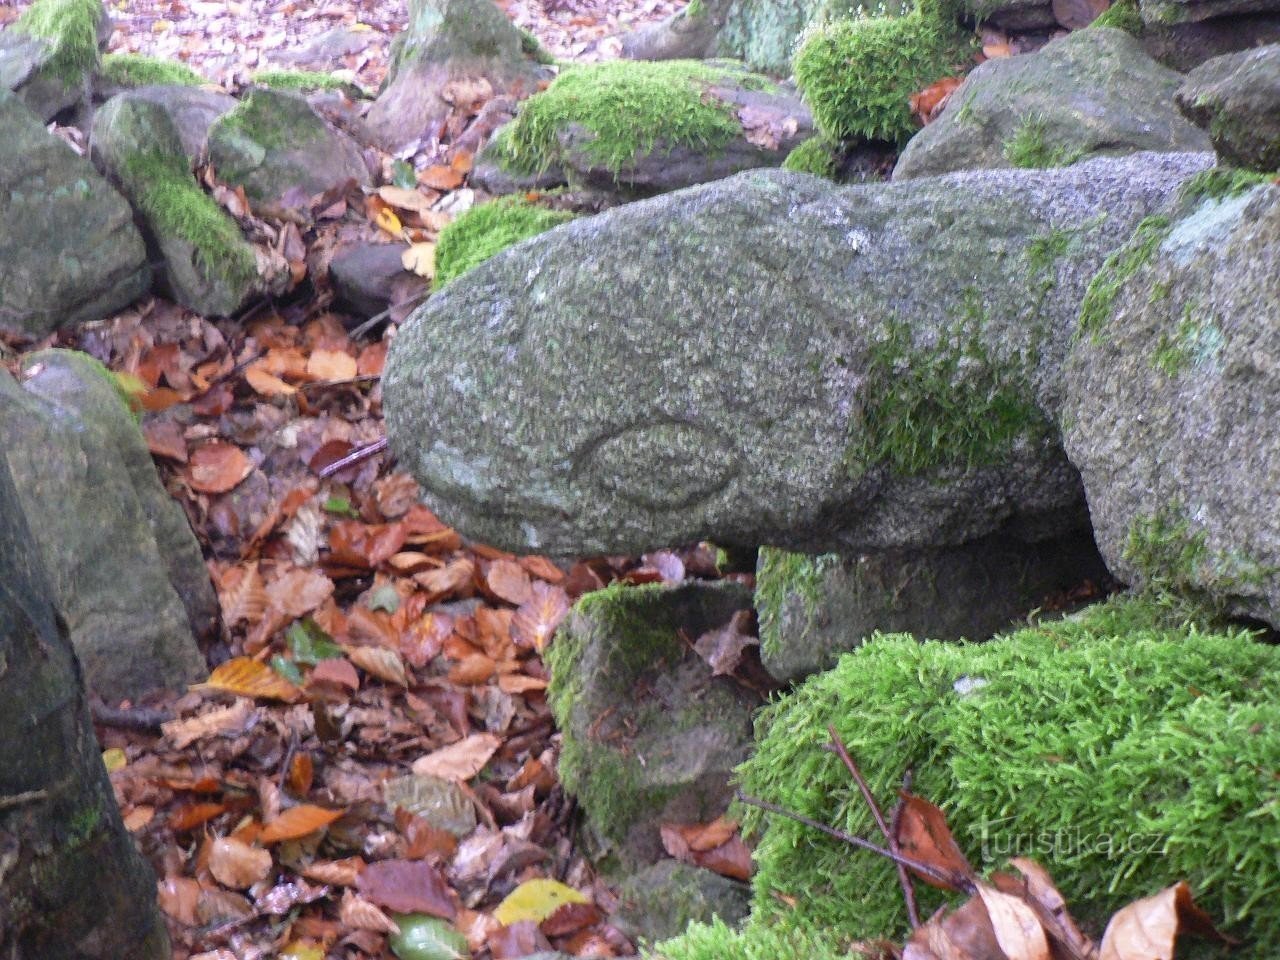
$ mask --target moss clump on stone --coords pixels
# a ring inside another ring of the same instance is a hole
[[[1072,151],[1062,146],[1054,147],[1049,146],[1047,121],[1042,117],[1026,117],[1003,146],[1004,157],[1012,166],[1020,168],[1048,168],[1069,166],[1084,156],[1081,150]]]
[[[849,941],[818,930],[768,925],[748,922],[742,930],[734,930],[717,917],[710,923],[694,923],[680,936],[642,949],[641,954],[647,960],[850,960]]]
[[[839,557],[833,554],[813,556],[763,546],[759,551],[756,578],[755,604],[759,620],[759,633],[763,651],[772,656],[778,653],[784,640],[779,629],[784,605],[792,596],[798,598],[803,607],[807,620],[812,620],[823,600],[822,591],[827,573],[840,563]]]
[[[878,636],[764,711],[757,725],[758,752],[739,769],[743,791],[855,834],[876,835],[866,806],[840,761],[825,749],[828,723],[836,726],[886,810],[907,767],[915,770],[915,791],[943,805],[959,844],[980,869],[999,867],[1010,854],[1032,855],[1048,867],[1076,914],[1096,931],[1119,905],[1187,879],[1202,906],[1229,929],[1270,945],[1280,938],[1280,869],[1274,846],[1280,812],[1280,651],[1238,630],[1212,630],[1168,621],[1159,605],[1122,597],[1069,618],[1009,634],[985,644],[920,643],[910,636]],[[806,922],[849,937],[902,937],[907,925],[894,867],[790,821],[746,810],[747,829],[765,828],[758,850],[753,923],[790,922],[782,901],[794,902]],[[921,912],[927,914],[941,899],[937,891],[923,890]]]
[[[919,128],[909,109],[909,97],[942,77],[955,74],[969,60],[974,41],[939,12],[930,7],[898,17],[880,17],[835,21],[812,32],[801,46],[794,60],[795,76],[818,125],[827,136],[838,141],[861,139],[903,143]]]
[[[210,129],[210,139],[217,135],[227,135],[243,138],[259,145],[265,150],[275,150],[303,145],[293,137],[308,137],[313,140],[322,136],[320,124],[299,125],[291,122],[292,116],[282,117],[280,111],[280,94],[264,94],[251,90],[236,107],[218,119]],[[298,114],[309,115],[309,109],[301,98],[294,98],[299,103]],[[238,175],[230,178],[239,179]]]
[[[68,84],[76,84],[98,64],[98,29],[105,12],[101,0],[36,0],[13,24],[11,30],[48,41],[51,49],[51,56],[46,67],[51,75]]]
[[[518,28],[520,36],[520,45],[522,53],[537,63],[544,65],[551,65],[556,62],[554,57],[541,43],[535,35],[525,28]]]
[[[948,329],[942,329],[934,346],[916,345],[911,326],[894,318],[884,325],[882,336],[869,349],[861,420],[850,424],[855,436],[846,456],[854,470],[883,464],[899,475],[911,476],[942,466],[975,467],[1002,461],[1015,443],[1024,438],[1038,438],[1048,430],[1048,421],[1035,403],[1021,370],[1028,362],[1014,358],[998,360],[989,356],[981,340],[982,308],[976,291],[966,291],[963,315]]]
[[[511,169],[527,173],[541,172],[560,163],[560,135],[570,126],[579,126],[594,136],[583,150],[590,161],[615,174],[634,158],[658,149],[689,145],[716,151],[742,132],[731,107],[708,95],[710,87],[745,75],[695,61],[640,62],[614,61],[566,69],[547,89],[524,102],[505,142],[506,161]]]
[[[473,207],[445,227],[438,238],[435,263],[436,268],[435,281],[437,287],[445,284],[510,246],[573,219],[573,214],[565,211],[549,210],[517,197],[506,197]]]
[[[335,91],[342,92],[354,97],[364,96],[363,91],[355,84],[333,74],[315,71],[283,70],[265,70],[253,74],[252,79],[254,84],[272,89],[305,93],[319,91]]]
[[[1150,261],[1170,230],[1170,219],[1163,215],[1151,215],[1140,222],[1126,245],[1109,256],[1092,279],[1082,300],[1076,335],[1098,337],[1112,315],[1117,297],[1131,277]]]
[[[109,83],[124,87],[136,87],[152,85],[185,86],[197,86],[208,82],[198,73],[183,63],[136,54],[108,54],[103,56],[99,70],[100,77]]]
[[[247,282],[257,273],[255,256],[236,223],[200,188],[187,168],[184,157],[152,152],[135,154],[122,162],[119,174],[155,233],[162,235],[171,234],[191,245],[201,266],[212,275],[236,284]]]
[[[1177,377],[1193,366],[1209,362],[1219,353],[1225,342],[1221,329],[1210,319],[1205,319],[1197,315],[1197,303],[1190,302],[1184,305],[1183,312],[1176,328],[1171,332],[1162,333],[1156,344],[1151,360],[1152,368],[1169,377]]]
[[[1143,21],[1135,0],[1120,0],[1114,3],[1091,23],[1090,27],[1104,27],[1122,30],[1134,36],[1141,36],[1143,31]]]
[[[838,144],[821,135],[805,141],[792,150],[783,162],[782,168],[790,171],[810,174],[828,179],[834,179],[838,163]]]
[[[1275,173],[1266,173],[1231,167],[1217,167],[1199,172],[1186,181],[1180,188],[1180,196],[1185,199],[1206,199],[1221,200],[1237,196],[1259,185],[1272,182],[1277,178]]]

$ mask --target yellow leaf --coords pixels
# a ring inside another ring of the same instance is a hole
[[[431,242],[419,242],[411,245],[403,252],[401,260],[405,269],[410,271],[421,277],[433,278],[435,270],[435,244]]]
[[[277,674],[266,665],[250,657],[238,657],[227,661],[217,667],[205,683],[192,685],[192,689],[206,689],[227,692],[243,696],[270,699],[291,702],[299,698],[301,691],[294,685]]]
[[[510,893],[494,911],[494,918],[506,926],[528,919],[539,924],[566,903],[589,903],[588,898],[577,890],[553,879],[540,878],[523,882]]]
[[[127,758],[123,750],[119,748],[112,748],[103,752],[102,759],[108,773],[111,773],[124,768],[127,764]]]
[[[397,238],[401,236],[403,229],[401,222],[394,212],[386,208],[378,209],[375,219],[376,226],[385,232]]]
[[[294,940],[285,946],[279,955],[280,960],[324,960],[325,952],[323,945],[314,941],[304,940]]]

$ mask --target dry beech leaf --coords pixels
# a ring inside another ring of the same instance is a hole
[[[471,580],[474,573],[474,564],[470,559],[460,558],[448,563],[445,567],[426,571],[415,575],[413,579],[431,594],[449,595]]]
[[[195,741],[228,734],[235,735],[243,732],[252,720],[256,718],[258,712],[248,700],[237,700],[234,704],[191,717],[168,721],[161,724],[161,733],[174,749],[184,749]]]
[[[420,184],[436,190],[448,191],[457,189],[463,182],[463,175],[450,166],[434,165],[425,168],[417,172],[417,179]]]
[[[188,462],[188,448],[180,426],[173,419],[151,420],[142,427],[149,451],[156,456],[164,457],[183,463]]]
[[[170,917],[187,926],[195,926],[197,922],[196,915],[196,907],[201,891],[199,882],[191,878],[172,876],[157,882],[157,899],[161,910]]]
[[[385,185],[378,189],[377,194],[381,199],[391,206],[416,212],[423,212],[429,210],[434,200],[418,190],[399,187],[392,185]]]
[[[135,808],[123,817],[124,826],[131,833],[139,832],[152,822],[156,812],[154,807],[147,805],[142,805]]]
[[[333,581],[315,570],[295,569],[270,582],[265,588],[271,607],[290,619],[298,619],[312,612],[332,595],[334,588]]]
[[[309,358],[306,369],[308,375],[318,381],[350,380],[357,375],[357,360],[345,351],[337,350],[316,349]]]
[[[252,461],[235,445],[220,440],[197,446],[190,454],[187,470],[188,481],[192,489],[199,492],[217,494],[228,492],[240,484],[254,469]]]
[[[428,775],[457,782],[468,780],[481,771],[501,745],[501,739],[493,734],[484,733],[470,735],[462,740],[433,752],[414,761],[412,765],[413,774]]]
[[[338,658],[331,658],[322,660],[316,664],[309,676],[309,682],[314,683],[329,683],[349,689],[353,692],[359,689],[360,685],[359,677],[351,663],[344,659]]]
[[[368,865],[358,879],[357,886],[361,893],[373,903],[399,913],[421,913],[451,921],[456,917],[457,908],[447,883],[438,869],[425,861],[385,860]]]
[[[540,580],[532,583],[529,598],[519,606],[512,620],[511,637],[517,645],[542,651],[570,609],[569,597],[562,588]]]
[[[515,695],[537,690],[546,690],[549,684],[548,680],[521,674],[503,674],[498,679],[498,685],[500,690],[505,693]]]
[[[737,670],[746,647],[759,645],[759,639],[748,631],[752,617],[752,611],[740,610],[735,612],[725,626],[705,632],[694,643],[695,652],[712,668],[713,676],[730,675]]]
[[[423,241],[412,244],[402,252],[401,262],[404,269],[426,279],[434,278],[435,272],[435,263],[436,243]]]
[[[959,878],[976,879],[976,873],[956,844],[941,810],[931,803],[913,794],[903,793],[901,797],[902,807],[896,840],[902,853]],[[930,876],[917,874],[920,878],[932,886],[959,891],[960,887],[942,883]]]
[[[252,389],[259,394],[267,397],[290,396],[297,393],[297,388],[289,384],[266,370],[261,364],[257,363],[245,369],[245,379]]]
[[[209,870],[217,881],[228,888],[244,890],[265,879],[272,870],[272,858],[269,851],[253,846],[231,837],[223,837],[213,841],[209,854]]]
[[[1083,957],[1092,956],[1096,951],[1094,944],[1078,927],[1069,912],[1065,899],[1057,889],[1048,871],[1035,861],[1028,858],[1014,857],[1008,862],[1021,873],[1021,877],[1000,873],[993,874],[991,880],[1002,892],[1021,897],[1035,911],[1051,940],[1063,945],[1073,954]]]
[[[300,697],[301,691],[266,665],[250,657],[237,657],[220,664],[211,674],[206,682],[192,685],[191,689],[209,689],[244,696],[293,702]]]
[[[1021,898],[1003,893],[986,883],[976,881],[978,894],[987,910],[998,945],[1005,955],[1013,960],[1052,960],[1049,945],[1044,929],[1035,913]]]
[[[404,663],[397,652],[382,647],[361,646],[345,648],[345,653],[353,663],[379,679],[405,687],[409,687],[409,680]]]
[[[1215,928],[1210,917],[1194,903],[1189,886],[1183,881],[1150,897],[1133,902],[1116,913],[1107,925],[1099,952],[1099,960],[1172,960],[1178,934],[1184,932],[1225,942],[1225,938]]]
[[[317,861],[307,865],[301,871],[304,877],[322,883],[335,886],[353,887],[366,866],[365,861],[359,857],[350,857],[341,860]]]
[[[230,628],[241,622],[256,622],[262,618],[268,605],[268,599],[262,578],[258,570],[258,562],[253,562],[242,566],[230,568],[219,581],[219,600],[225,624]]]
[[[262,843],[267,844],[304,837],[328,825],[343,815],[344,810],[331,810],[308,804],[302,804],[281,812],[279,817],[264,826],[259,838]]]
[[[501,599],[518,606],[528,601],[531,596],[531,583],[529,575],[516,561],[501,559],[490,564],[486,577],[486,583],[491,591]]]
[[[339,914],[341,924],[351,928],[395,935],[400,932],[399,926],[379,908],[369,901],[356,896],[348,890],[344,892],[340,905]]]

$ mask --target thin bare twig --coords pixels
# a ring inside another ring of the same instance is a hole
[[[897,822],[900,815],[900,804],[895,808],[894,825],[892,831],[886,822],[877,802],[859,769],[837,732],[833,724],[828,724],[828,730],[832,745],[857,785],[892,853],[901,854],[896,840]],[[900,862],[894,862],[908,911],[909,920],[913,930],[920,926],[920,922],[912,884],[906,867]]]
[[[95,699],[90,704],[90,711],[93,722],[102,726],[150,732],[160,732],[162,724],[170,721],[174,718],[172,712],[162,708],[148,708],[144,707],[124,708],[112,707]]]
[[[388,440],[384,437],[365,446],[357,449],[321,469],[318,474],[321,479],[326,479],[346,468],[357,464],[379,453],[387,447]]]
[[[963,878],[954,877],[949,872],[901,853],[896,853],[860,837],[829,826],[775,804],[737,792],[736,799],[740,802],[793,820],[849,844],[869,851],[906,866],[947,886],[963,889],[973,885]]]
[[[910,792],[913,779],[913,772],[909,767],[904,774],[900,797],[891,815],[889,841],[891,850],[901,853],[897,839],[902,815],[905,808],[905,803],[901,796]],[[913,929],[917,929],[921,923],[914,887],[904,867],[899,863],[898,869],[910,922]]]

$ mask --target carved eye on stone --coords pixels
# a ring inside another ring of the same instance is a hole
[[[575,480],[611,491],[622,499],[641,507],[653,510],[683,509],[703,502],[725,489],[742,468],[737,446],[713,430],[694,424],[679,422],[659,422],[632,426],[597,436],[582,447],[575,458]]]

